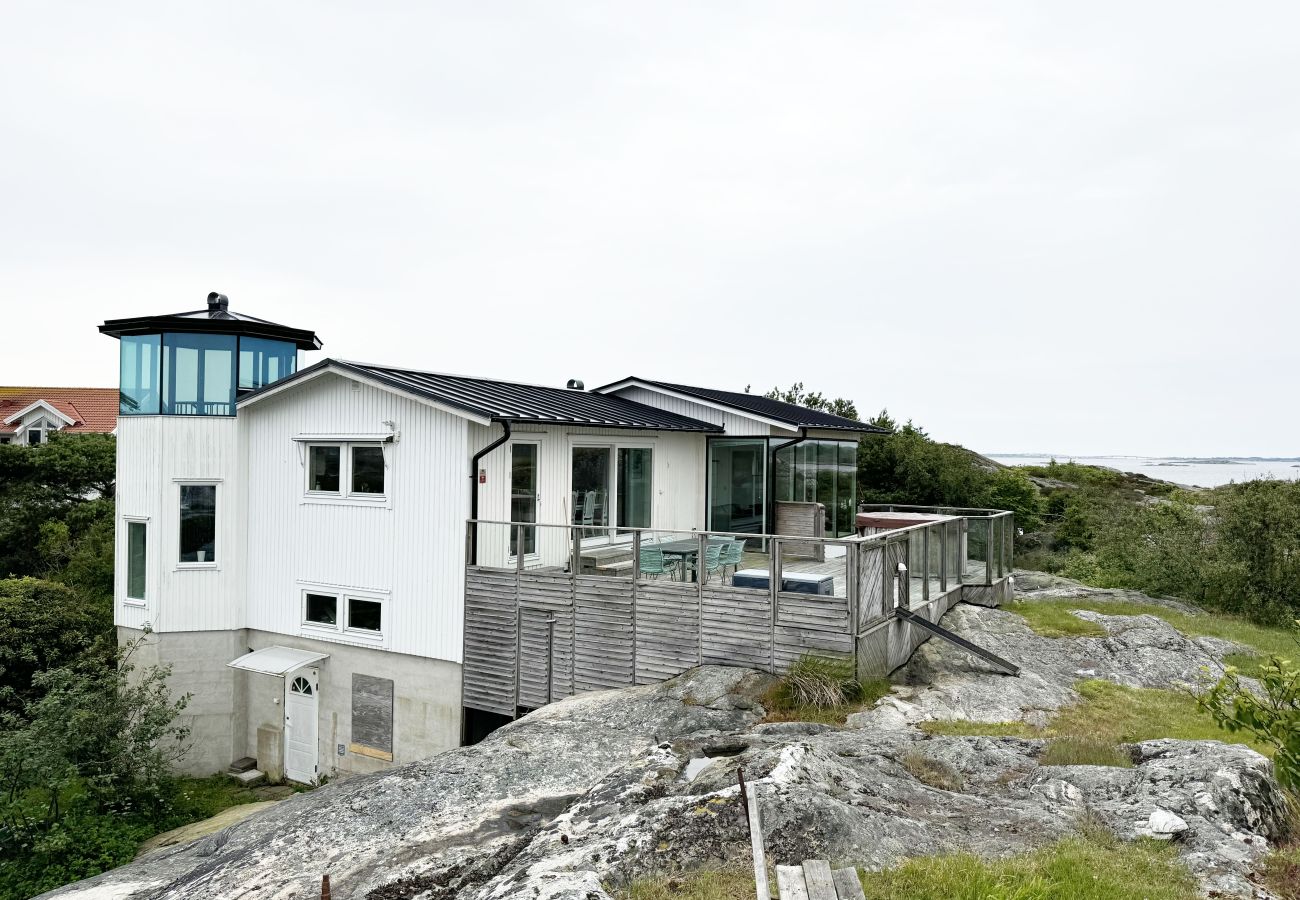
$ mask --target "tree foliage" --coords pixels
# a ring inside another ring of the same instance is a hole
[[[113,503],[115,484],[115,439],[108,434],[53,434],[45,445],[0,444],[0,576],[31,576],[67,580],[88,591],[105,596],[111,595]]]
[[[818,392],[806,391],[803,382],[796,382],[789,388],[784,390],[775,387],[764,394],[767,398],[797,405],[858,421],[858,411],[853,401],[842,398],[830,398]]]
[[[0,714],[21,712],[27,704],[37,699],[41,689],[40,673],[73,664],[85,657],[88,663],[106,665],[111,660],[112,618],[111,604],[105,600],[89,600],[67,585],[30,578],[0,580]]]

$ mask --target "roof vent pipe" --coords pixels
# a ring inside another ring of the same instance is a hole
[[[207,297],[208,307],[210,311],[222,310],[223,311],[227,310],[229,301],[226,295],[216,292],[210,292]]]
[[[585,386],[583,381],[578,379],[569,379],[566,385],[566,388],[572,390],[584,390]]]

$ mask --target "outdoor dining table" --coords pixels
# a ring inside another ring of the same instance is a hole
[[[688,560],[693,559],[698,556],[699,548],[699,539],[691,538],[681,540],[642,545],[660,550],[667,556],[677,557],[682,563],[683,580],[685,580],[685,570]],[[709,543],[728,543],[730,538],[710,538]],[[695,580],[694,571],[691,580]]]

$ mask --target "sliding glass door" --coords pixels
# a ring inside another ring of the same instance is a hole
[[[764,439],[714,439],[709,442],[710,453],[709,484],[709,531],[757,534],[765,533],[765,507],[768,441]]]
[[[583,540],[602,540],[611,538],[628,529],[651,527],[653,450],[644,447],[578,446],[572,449],[572,471],[571,492],[573,525],[582,526]]]

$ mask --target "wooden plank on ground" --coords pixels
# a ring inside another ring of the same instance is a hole
[[[832,878],[836,889],[838,900],[866,900],[860,879],[856,868],[850,867],[832,871]]]
[[[785,866],[777,865],[776,870],[780,900],[809,900],[804,878],[803,868],[796,866]]]
[[[759,807],[756,786],[751,784],[746,792],[747,808],[756,885],[756,900],[770,900],[770,890],[767,878],[767,868]]]
[[[809,900],[836,900],[836,890],[829,863],[825,860],[804,860],[802,864],[805,883],[807,889]]]

